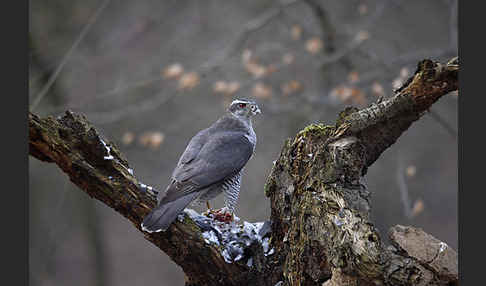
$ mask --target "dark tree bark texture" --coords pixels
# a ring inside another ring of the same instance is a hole
[[[419,63],[415,74],[390,98],[379,101],[364,109],[347,108],[340,113],[335,125],[320,124],[307,126],[292,139],[286,141],[264,188],[265,195],[271,199],[271,217],[265,224],[237,222],[225,227],[192,211],[186,211],[164,232],[150,234],[143,232],[144,237],[169,255],[174,262],[181,266],[186,275],[186,285],[438,285],[458,285],[457,253],[446,244],[417,228],[397,225],[389,230],[391,245],[385,246],[370,218],[370,191],[361,183],[368,167],[442,96],[458,88],[459,61],[455,58],[446,64],[425,60]],[[156,197],[134,175],[128,163],[115,145],[100,135],[84,116],[67,111],[64,116],[57,118],[40,118],[34,114],[29,114],[29,139],[30,155],[42,161],[56,163],[80,189],[114,209],[134,224],[139,230],[142,219],[156,205]]]

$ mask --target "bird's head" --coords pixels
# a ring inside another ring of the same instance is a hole
[[[243,116],[249,118],[254,115],[261,113],[261,112],[256,102],[250,100],[244,99],[237,99],[232,102],[228,108],[229,112],[236,116]]]

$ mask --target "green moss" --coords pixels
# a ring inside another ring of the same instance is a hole
[[[274,187],[274,182],[272,178],[270,178],[265,182],[264,189],[264,193],[266,197],[270,197],[272,190],[273,185]]]
[[[184,218],[182,223],[186,226],[191,229],[191,232],[196,233],[202,234],[201,231],[200,227],[191,219],[188,215],[184,214]]]
[[[359,111],[359,109],[355,107],[346,107],[344,110],[339,113],[338,118],[336,122],[336,126],[340,126],[345,120],[347,116],[355,112]]]
[[[310,134],[316,135],[319,136],[324,136],[328,137],[334,129],[334,126],[332,126],[321,124],[311,124],[307,126],[297,134],[297,137],[306,137]]]

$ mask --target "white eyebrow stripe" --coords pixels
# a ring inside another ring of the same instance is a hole
[[[255,103],[250,101],[238,100],[239,99],[235,100],[229,105],[231,106],[235,104],[243,103],[244,104],[253,104]]]
[[[230,104],[232,105],[238,103],[250,103],[248,101],[236,100],[235,100]]]

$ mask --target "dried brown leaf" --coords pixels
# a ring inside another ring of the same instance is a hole
[[[293,27],[292,25],[291,32],[291,36],[293,40],[299,40],[301,37],[302,32],[302,28],[300,26],[296,25],[294,25]]]
[[[226,94],[228,95],[232,95],[238,91],[240,87],[240,83],[235,81],[234,81],[227,83],[227,87]]]
[[[301,90],[302,89],[302,85],[299,81],[295,80],[292,80],[282,84],[281,89],[283,94],[287,96],[288,95],[292,94]]]
[[[364,15],[367,14],[368,10],[368,8],[366,4],[360,4],[358,7],[358,11],[360,15]]]
[[[406,168],[406,173],[408,177],[412,177],[416,175],[416,171],[417,171],[415,166],[413,165],[411,165]]]
[[[306,42],[306,49],[309,53],[314,54],[316,54],[321,51],[323,47],[323,43],[321,39],[318,37],[313,37]]]
[[[383,86],[379,83],[378,82],[374,82],[372,85],[372,94],[377,97],[384,96],[385,94]]]
[[[267,68],[266,70],[265,66],[259,64],[255,61],[251,60],[249,62],[245,64],[245,67],[248,72],[254,76],[254,78],[262,78],[267,72]]]
[[[283,63],[284,63],[288,65],[293,63],[294,61],[294,56],[292,54],[288,53],[286,53],[283,57],[282,59]]]
[[[129,145],[133,142],[135,138],[135,134],[131,132],[125,132],[122,137],[122,143],[125,145]]]
[[[199,75],[195,72],[188,72],[190,73],[185,73],[179,80],[179,89],[186,90],[190,90],[197,86],[199,83]]]
[[[333,89],[330,94],[331,97],[344,103],[352,103],[361,105],[365,105],[366,103],[366,98],[364,93],[360,90],[356,88],[344,86],[340,86]]]
[[[242,56],[242,61],[243,63],[247,63],[251,60],[252,54],[251,50],[247,49],[245,49],[244,51],[243,49]]]
[[[228,85],[225,81],[216,81],[213,85],[213,91],[216,93],[225,93],[227,91]]]
[[[238,91],[240,87],[240,86],[239,82],[234,81],[230,82],[220,81],[218,81],[213,84],[213,91],[216,93],[221,93],[228,96],[232,95]]]
[[[354,71],[348,74],[348,79],[349,83],[353,84],[354,83],[358,82],[359,80],[359,76],[358,72]]]
[[[169,79],[173,78],[177,78],[181,76],[183,74],[184,70],[181,64],[177,63],[172,64],[163,70],[163,75],[164,77]]]
[[[400,70],[400,76],[402,79],[406,79],[409,76],[410,72],[408,68],[404,67]]]
[[[414,217],[418,215],[424,211],[425,207],[425,205],[422,199],[419,199],[415,201],[411,212],[411,216]]]
[[[154,132],[146,132],[141,135],[138,140],[140,145],[141,145],[145,147],[149,147],[154,150],[160,147],[160,146],[163,142],[165,138],[165,136],[162,132],[156,131]]]
[[[369,39],[370,35],[368,31],[366,31],[362,30],[357,33],[355,37],[356,41],[361,42],[366,40]]]
[[[253,88],[253,96],[259,98],[268,98],[272,96],[272,91],[271,87],[262,83],[256,83]]]

